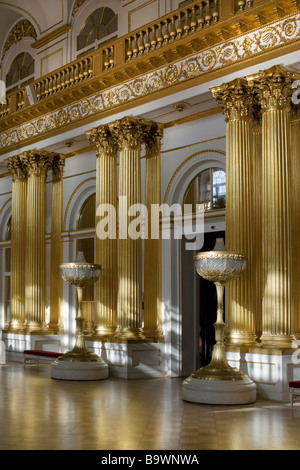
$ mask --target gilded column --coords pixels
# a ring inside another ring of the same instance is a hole
[[[251,115],[253,104],[253,98],[249,91],[248,83],[243,79],[236,79],[231,82],[212,89],[212,93],[221,106],[226,117],[227,127],[226,188],[226,246],[228,251],[240,252],[247,256],[247,268],[244,274],[238,279],[228,284],[226,291],[226,322],[227,328],[226,343],[235,345],[252,344],[256,341],[255,328],[255,318],[253,309],[252,292],[253,251],[251,235],[252,214],[251,193],[251,144],[250,137]]]
[[[145,239],[144,250],[144,335],[148,338],[159,340],[163,339],[162,322],[162,295],[161,291],[162,287],[162,256],[161,233],[157,234],[152,234],[151,218],[151,208],[152,204],[161,205],[161,142],[163,131],[161,126],[154,124],[147,136],[145,141],[146,145],[146,206],[148,218],[148,235]]]
[[[262,259],[263,255],[262,250],[262,235],[263,229],[261,205],[262,183],[262,137],[261,116],[258,109],[257,112],[252,123],[251,135],[252,147],[251,172],[252,176],[251,180],[252,188],[252,196],[253,212],[252,216],[251,227],[253,246],[253,251],[252,255],[253,263],[253,279],[252,283],[253,293],[253,306],[255,318],[256,332],[258,339],[261,335],[262,331],[262,302],[263,294]]]
[[[267,70],[260,72],[247,78],[258,98],[262,109],[262,139],[263,143],[262,154],[262,220],[263,226],[262,247],[263,279],[264,283],[262,307],[262,332],[261,341],[264,346],[287,348],[291,347],[294,339],[294,320],[292,296],[292,278],[291,209],[290,186],[291,177],[290,148],[290,120],[291,98],[293,90],[292,84],[296,76],[280,66],[275,66]]]
[[[97,153],[96,182],[96,231],[95,254],[95,263],[100,264],[102,268],[99,280],[95,285],[95,325],[94,329],[95,335],[106,336],[111,336],[115,334],[117,323],[117,303],[118,281],[118,249],[116,228],[117,202],[117,146],[114,140],[107,125],[103,125],[86,133],[90,141],[96,145]]]
[[[300,133],[300,107],[299,105],[293,109],[291,120],[291,204],[292,218],[291,216],[292,224],[292,246],[293,260],[292,267],[293,281],[292,286],[294,305],[295,329],[295,335],[298,341],[300,339],[300,291],[299,287],[300,269],[300,238],[299,234],[300,220],[300,204],[299,199],[300,177],[300,164],[299,160],[300,152],[300,143],[299,139]]]
[[[63,223],[63,179],[64,159],[58,155],[53,158],[52,167],[52,173],[53,177],[52,182],[52,206],[51,229],[51,253],[50,276],[50,322],[48,326],[49,329],[55,332],[59,332],[63,330],[62,306],[63,300],[63,282],[60,270],[60,266],[63,261],[62,225]]]
[[[117,331],[117,336],[122,338],[131,339],[139,339],[144,338],[142,332],[142,242],[141,237],[135,237],[135,231],[133,227],[132,234],[130,225],[136,215],[135,210],[141,203],[141,164],[140,160],[142,143],[144,134],[144,128],[142,122],[137,118],[126,117],[109,125],[112,132],[117,138],[120,152],[119,177],[119,226],[118,265],[118,292],[117,315],[118,326]],[[132,210],[132,217],[130,214]]]
[[[28,172],[27,193],[27,212],[26,235],[25,274],[25,321],[26,331],[31,332],[38,332],[43,330],[45,326],[46,284],[46,245],[45,241],[46,223],[46,176],[52,160],[48,153],[31,150],[22,154],[21,153],[20,157]]]
[[[23,330],[25,321],[25,254],[26,248],[25,244],[26,238],[26,206],[27,184],[27,173],[26,169],[18,156],[9,158],[6,162],[7,166],[12,176],[12,201],[11,244],[11,288],[10,313],[11,317],[10,326],[10,330]]]

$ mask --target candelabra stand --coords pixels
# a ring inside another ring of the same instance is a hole
[[[205,279],[214,282],[217,292],[217,319],[214,325],[216,342],[213,349],[212,359],[209,365],[201,368],[184,381],[182,385],[182,395],[184,400],[198,403],[217,404],[241,404],[252,403],[256,401],[256,386],[248,376],[239,370],[230,366],[227,361],[224,341],[226,325],[223,318],[224,314],[224,289],[226,283],[238,278],[245,270],[247,261],[244,255],[237,253],[227,252],[223,239],[217,239],[214,250],[209,252],[199,252],[194,255],[195,266],[198,274]]]
[[[51,365],[51,378],[70,380],[100,380],[108,377],[108,366],[100,357],[88,350],[85,343],[84,330],[84,319],[82,313],[82,302],[83,290],[87,285],[94,284],[99,278],[101,270],[101,266],[96,264],[87,263],[82,252],[80,252],[77,259],[74,263],[65,263],[60,266],[63,279],[68,283],[76,287],[78,304],[77,308],[75,345],[72,350],[65,353]]]

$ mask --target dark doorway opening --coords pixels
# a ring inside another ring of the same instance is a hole
[[[215,343],[215,335],[214,324],[216,320],[217,302],[217,298],[216,289],[214,283],[206,280],[199,276],[199,317],[199,363],[200,367],[208,365],[211,360],[213,347]],[[209,232],[204,234],[204,245],[200,252],[210,251],[214,249],[215,243],[217,238],[224,238],[225,242],[225,231],[220,232]]]

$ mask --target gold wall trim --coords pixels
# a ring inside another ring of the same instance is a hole
[[[300,12],[287,18],[283,18],[275,23],[239,36],[234,40],[230,40],[206,49],[183,60],[178,61],[140,76],[120,85],[109,87],[103,91],[44,115],[1,133],[0,140],[1,153],[5,153],[6,149],[21,146],[19,144],[37,141],[44,135],[56,135],[60,132],[93,122],[97,117],[105,118],[118,111],[129,109],[134,105],[141,104],[204,82],[240,69],[244,66],[249,66],[282,54],[291,52],[299,48],[300,30]],[[28,119],[34,115],[34,105],[27,110]],[[17,115],[25,119],[26,111],[22,110],[21,114],[16,113],[12,116],[17,120]],[[39,110],[42,106],[38,103],[35,108]]]
[[[220,150],[212,149],[208,149],[206,150],[202,150],[195,153],[191,155],[179,165],[179,166],[173,174],[169,182],[164,198],[164,204],[168,203],[167,202],[168,196],[170,192],[173,183],[176,177],[181,170],[189,161],[198,156],[202,154],[211,153],[216,153],[226,157],[226,152]]]
[[[72,26],[68,25],[63,25],[52,32],[50,33],[38,40],[33,43],[32,46],[35,49],[39,49],[47,45],[63,35],[68,33]]]

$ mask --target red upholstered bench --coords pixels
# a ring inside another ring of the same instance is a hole
[[[24,368],[27,362],[35,362],[38,366],[39,364],[40,359],[44,358],[53,359],[53,360],[58,358],[63,355],[63,353],[57,352],[48,351],[40,350],[25,350],[23,354],[24,360]]]
[[[293,407],[293,403],[294,395],[296,394],[300,394],[300,381],[293,381],[289,382],[289,391],[290,401],[290,405],[291,409]]]

